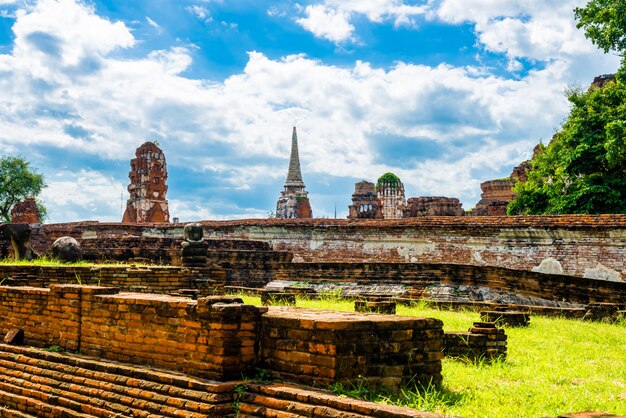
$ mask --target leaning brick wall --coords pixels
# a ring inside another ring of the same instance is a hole
[[[272,307],[262,318],[263,325],[260,346],[260,363],[273,372],[276,376],[311,385],[327,385],[337,381],[354,383],[372,387],[378,386],[396,388],[411,381],[424,384],[441,382],[442,334],[442,321],[435,319],[424,319],[301,309],[282,307]]]
[[[402,283],[413,289],[408,291],[406,296],[420,297],[424,289],[431,285],[440,283],[473,286],[485,286],[495,290],[504,291],[551,300],[585,304],[597,302],[622,303],[626,298],[626,282],[617,282],[534,272],[496,267],[447,264],[391,263],[341,263],[297,263],[285,264],[276,275],[276,279],[289,280],[300,280],[310,282],[356,282],[362,284]]]

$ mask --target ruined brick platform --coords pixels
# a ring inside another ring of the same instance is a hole
[[[0,417],[23,418],[37,417],[54,418],[80,418],[130,416],[145,417],[171,416],[191,418],[214,417],[255,417],[259,418],[305,416],[313,418],[344,417],[361,418],[368,417],[391,418],[441,418],[441,415],[340,397],[308,387],[279,383],[257,383],[237,381],[216,382],[166,370],[150,368],[66,353],[54,353],[38,349],[0,345]]]
[[[275,374],[297,382],[316,385],[326,385],[337,381],[392,388],[411,382],[426,385],[441,382],[442,336],[442,320],[431,319],[317,310],[285,307],[271,307],[263,317],[260,356],[262,360],[261,364]]]

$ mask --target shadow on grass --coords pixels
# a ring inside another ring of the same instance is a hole
[[[442,412],[462,403],[471,394],[468,392],[454,392],[448,389],[443,385],[433,385],[423,386],[418,384],[412,383],[400,388],[397,392],[384,389],[373,390],[361,384],[347,383],[335,383],[329,387],[330,391],[337,395],[360,399],[380,403],[411,408],[419,411],[438,412]]]

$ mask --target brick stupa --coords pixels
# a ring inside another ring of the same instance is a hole
[[[130,182],[128,189],[130,196],[122,221],[126,223],[156,223],[169,222],[169,213],[168,202],[166,198],[167,186],[166,187],[167,171],[166,160],[163,152],[158,146],[151,142],[146,142],[136,150],[135,157],[130,161],[131,169],[129,173]]]

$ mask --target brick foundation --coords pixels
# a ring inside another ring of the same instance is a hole
[[[262,317],[261,364],[276,375],[298,382],[315,385],[326,385],[337,381],[392,388],[396,388],[411,381],[420,384],[439,383],[443,380],[441,374],[442,344],[442,321],[435,319],[422,319],[407,317],[391,317],[387,315],[368,315],[352,313],[279,307],[273,307]]]
[[[196,376],[219,380],[236,379],[258,366],[266,368],[277,377],[313,385],[324,385],[339,381],[346,382],[359,381],[366,385],[395,388],[410,381],[426,384],[441,382],[442,322],[436,319],[396,318],[385,315],[368,315],[345,312],[321,311],[281,307],[261,308],[243,304],[237,297],[214,296],[194,300],[171,296],[134,293],[118,293],[117,289],[97,286],[53,285],[48,289],[25,287],[0,287],[0,331],[4,334],[14,329],[24,329],[24,344],[42,347],[54,345],[100,358],[177,370]]]

